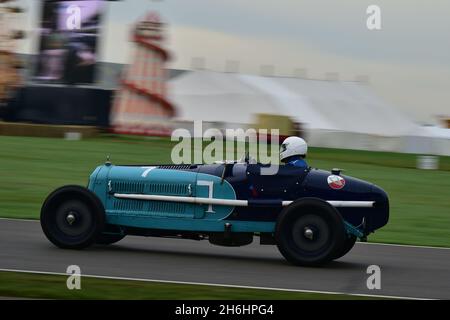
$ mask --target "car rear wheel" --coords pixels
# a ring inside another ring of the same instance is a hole
[[[296,265],[307,266],[319,266],[331,261],[343,249],[345,241],[346,234],[343,220],[338,211],[326,202],[315,198],[307,198],[295,201],[289,206],[282,211],[277,222],[275,236],[278,248],[282,255],[290,262]]]
[[[115,234],[108,234],[102,233],[96,238],[95,242],[96,244],[107,245],[113,244],[120,241],[121,240],[125,237],[125,235]]]
[[[67,186],[58,189],[48,196],[41,210],[41,226],[44,233],[51,242],[60,248],[71,249],[82,249],[92,244],[103,229],[104,223],[104,211],[100,202],[93,193],[83,187],[73,186]]]

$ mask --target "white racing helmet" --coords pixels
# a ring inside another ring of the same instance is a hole
[[[306,156],[308,147],[307,148],[307,144],[304,139],[295,136],[291,136],[291,137],[286,138],[281,145],[280,152],[280,160],[284,161],[283,160],[292,156]]]

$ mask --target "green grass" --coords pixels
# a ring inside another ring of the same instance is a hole
[[[62,139],[15,137],[0,136],[0,215],[4,217],[27,218],[38,218],[41,204],[47,195],[55,188],[67,184],[77,184],[86,185],[88,177],[94,168],[105,161],[106,155],[110,155],[113,163],[143,164],[156,163],[170,163],[170,154],[172,143],[166,139],[154,139],[138,137],[114,136],[107,136],[79,141],[67,141]],[[440,170],[432,171],[414,169],[416,160],[415,155],[390,153],[311,148],[308,158],[310,166],[326,169],[337,167],[345,169],[345,174],[373,182],[385,189],[390,196],[391,214],[389,224],[369,237],[370,241],[407,244],[439,246],[450,246],[450,157],[440,157]]]
[[[277,299],[287,300],[312,299],[316,300],[357,299],[374,299],[369,297],[331,294],[309,293],[226,287],[199,285],[177,284],[124,280],[116,280],[88,277],[81,277],[81,290],[68,290],[66,284],[67,277],[59,275],[50,275],[10,272],[0,272],[0,296],[7,297],[50,299],[99,299],[132,300],[150,299],[155,300],[174,300],[183,299],[201,300],[228,299],[241,300],[250,299],[254,300]]]

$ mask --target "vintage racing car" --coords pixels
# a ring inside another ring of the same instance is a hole
[[[317,169],[280,165],[275,175],[265,175],[260,173],[267,165],[247,161],[226,161],[214,164],[125,166],[112,164],[108,161],[94,170],[89,179],[88,187],[66,186],[57,189],[48,196],[41,209],[41,226],[48,239],[59,248],[80,249],[95,243],[112,244],[129,235],[207,240],[213,244],[225,246],[243,246],[251,243],[258,236],[261,244],[277,245],[281,253],[287,260],[296,265],[315,266],[340,258],[352,249],[357,238],[365,241],[367,235],[382,227],[387,223],[389,215],[388,195],[376,185],[357,179],[342,175],[340,170],[334,169],[330,172]]]

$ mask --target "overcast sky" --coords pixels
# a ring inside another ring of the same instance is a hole
[[[258,74],[261,65],[275,65],[275,75],[292,75],[295,68],[306,68],[308,76],[315,78],[323,78],[325,72],[338,72],[341,79],[352,80],[358,75],[368,75],[372,87],[380,96],[400,109],[410,117],[422,122],[435,122],[436,115],[443,114],[450,115],[450,1],[444,0],[425,1],[421,0],[372,1],[360,0],[271,0],[167,0],[161,1],[139,0],[128,0],[110,3],[105,17],[106,27],[103,33],[105,37],[101,50],[101,60],[124,63],[130,59],[129,26],[149,10],[156,9],[168,24],[168,47],[175,55],[169,67],[190,69],[192,57],[205,57],[207,69],[223,71],[226,59],[240,61],[240,72]],[[373,3],[381,8],[382,30],[369,31],[366,26],[366,9]],[[38,0],[19,0],[29,9],[25,21],[28,30],[35,30],[38,25]],[[36,49],[36,39],[32,37],[21,45],[20,51],[29,53]]]

